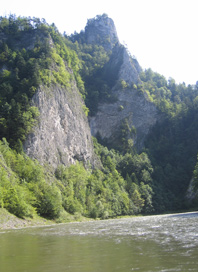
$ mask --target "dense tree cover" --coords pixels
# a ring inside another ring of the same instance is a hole
[[[193,186],[197,192],[198,188],[198,158],[197,156],[197,160],[193,174]]]
[[[167,81],[164,77],[148,69],[142,75],[143,87],[152,101],[156,104],[160,112],[163,113],[162,117],[162,121],[155,126],[148,138],[146,144],[147,151],[154,166],[153,178],[155,195],[153,199],[156,211],[171,210],[175,210],[187,207],[185,198],[186,192],[193,174],[193,170],[195,166],[198,149],[198,109],[197,105],[198,93],[198,85],[193,86],[182,84],[176,84],[174,80],[171,78]]]
[[[112,102],[116,100],[115,96],[111,88],[117,83],[119,69],[123,59],[123,51],[124,47],[119,44],[115,45],[112,51],[105,49],[106,40],[101,41],[101,43],[87,43],[86,36],[85,32],[82,31],[81,33],[70,36],[69,38],[75,45],[77,53],[82,65],[80,71],[81,76],[85,84],[86,93],[85,100],[86,104],[90,111],[90,115],[94,115],[97,111],[98,103],[101,102]]]
[[[20,217],[33,217],[36,212],[43,216],[50,218],[54,218],[58,217],[61,210],[61,195],[56,185],[54,184],[50,185],[47,179],[43,169],[38,162],[32,160],[23,154],[20,154],[10,148],[6,140],[4,139],[0,143],[0,206],[5,208],[12,213]]]
[[[114,150],[113,149],[109,150],[105,147],[99,144],[95,138],[95,150],[96,154],[100,157],[105,173],[119,173],[120,177],[124,180],[125,184],[125,189],[131,201],[133,208],[129,214],[136,214],[141,212],[145,213],[149,213],[153,212],[152,195],[153,197],[152,183],[152,179],[151,175],[153,171],[153,168],[149,159],[146,153],[138,154],[130,150],[129,150],[123,154]]]
[[[183,113],[189,109],[189,107],[196,107],[198,94],[198,85],[188,85],[187,87],[185,83],[180,84],[176,84],[174,79],[171,78],[167,81],[164,76],[154,72],[150,69],[148,69],[141,73],[142,84],[138,85],[148,94],[149,99],[156,104],[160,111],[171,117],[177,116]]]
[[[101,169],[85,169],[81,163],[67,167],[60,165],[56,170],[55,174],[46,174],[46,170],[36,161],[30,159],[22,153],[22,143],[37,121],[39,113],[37,109],[30,104],[31,99],[40,85],[50,86],[55,83],[65,86],[69,89],[74,78],[82,95],[86,102],[85,112],[92,114],[96,113],[99,101],[111,102],[116,100],[111,89],[116,84],[122,89],[126,88],[126,81],[117,82],[118,74],[123,55],[123,47],[117,44],[112,51],[106,50],[102,44],[87,44],[84,32],[67,37],[60,34],[54,24],[48,25],[44,19],[16,17],[12,15],[8,18],[0,17],[0,141],[0,195],[0,205],[19,217],[33,216],[37,213],[44,217],[56,219],[60,217],[62,211],[94,218],[105,218],[142,213],[146,214],[186,208],[185,194],[194,171],[194,188],[198,189],[196,157],[198,150],[198,83],[194,86],[182,84],[178,84],[171,78],[167,81],[164,77],[150,69],[144,71],[141,75],[141,83],[130,87],[148,95],[148,99],[157,106],[161,120],[154,128],[146,140],[144,152],[138,154],[129,135],[135,135],[135,128],[129,126],[126,118],[120,126],[119,144],[108,148],[100,144],[94,138],[95,151],[101,161]]]
[[[35,124],[38,116],[38,110],[30,105],[30,100],[39,86],[43,84],[49,87],[52,84],[60,84],[69,88],[72,79],[72,75],[68,69],[72,69],[82,94],[84,91],[84,85],[78,72],[80,64],[76,53],[67,46],[63,38],[54,25],[50,26],[43,20],[17,17],[12,15],[8,18],[0,17],[0,35],[2,35],[2,39],[0,42],[0,140],[4,137],[8,140],[11,146],[20,149],[22,143],[27,135]]]
[[[125,162],[126,158],[122,157],[113,150],[109,151],[107,148],[100,145],[95,140],[96,152],[100,156],[104,166],[104,170],[86,170],[82,164],[78,163],[69,167],[60,165],[57,169],[54,177],[47,174],[45,169],[36,161],[31,159],[24,154],[18,153],[10,148],[6,140],[0,142],[0,206],[5,208],[12,213],[20,217],[32,217],[37,213],[44,217],[52,219],[57,219],[63,210],[72,214],[79,214],[93,218],[106,218],[124,215],[136,214],[142,212],[148,213],[152,211],[152,190],[149,185],[151,181],[150,172],[152,172],[152,168],[146,154],[136,155],[135,158],[130,157],[130,162],[135,171],[134,174],[131,167],[126,168]],[[116,168],[120,168],[127,179],[123,178]]]
[[[150,174],[153,180],[151,187],[153,191],[153,204],[155,212],[160,212],[169,210],[186,208],[185,194],[192,176],[198,150],[197,136],[198,130],[197,123],[198,109],[197,105],[198,97],[198,84],[194,85],[176,84],[175,80],[170,77],[168,81],[164,76],[154,72],[149,68],[140,74],[141,83],[132,86],[133,89],[137,89],[141,93],[145,93],[150,101],[156,105],[161,115],[161,122],[157,123],[147,140],[145,150],[152,162],[153,170]],[[71,36],[72,41],[78,44],[78,56],[83,62],[84,67],[82,71],[82,77],[85,82],[85,86],[87,91],[86,102],[92,115],[96,113],[98,103],[103,101],[108,102],[116,101],[111,88],[117,83],[118,70],[122,61],[122,46],[118,45],[111,51],[106,51],[101,42],[99,51],[99,45],[91,44],[87,44],[85,32]],[[132,139],[129,139],[129,134],[135,134],[135,128],[130,128],[127,124],[127,120],[124,120],[120,128],[119,142],[115,145],[107,145],[111,148],[116,148],[122,155],[131,154],[130,156],[134,157]],[[119,86],[122,90],[126,83],[121,81]],[[103,144],[106,145],[104,141],[99,141]]]

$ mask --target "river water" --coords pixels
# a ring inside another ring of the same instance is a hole
[[[15,230],[0,231],[0,271],[3,272],[100,272],[109,272],[144,271],[148,272],[161,271],[198,271],[198,212],[190,213],[158,216],[136,217],[130,218],[79,223],[70,223],[47,227],[30,228]]]

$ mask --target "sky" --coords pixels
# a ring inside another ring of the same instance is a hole
[[[14,14],[18,16],[26,16],[44,18],[48,24],[54,23],[62,34],[65,31],[68,35],[74,33],[74,31],[80,32],[86,26],[87,20],[93,18],[97,15],[101,15],[105,12],[114,21],[119,39],[122,44],[126,45],[131,54],[135,56],[143,69],[151,68],[155,72],[157,72],[167,78],[171,77],[178,83],[195,84],[198,80],[198,20],[197,9],[198,11],[198,0],[97,0],[36,0],[32,1],[22,0],[6,0],[1,2],[0,12],[0,16],[9,16],[9,14]]]

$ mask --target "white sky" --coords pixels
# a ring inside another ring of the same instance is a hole
[[[2,0],[0,7],[0,15],[5,16],[11,13],[20,16],[27,16],[43,18],[50,24],[54,22],[62,34],[65,30],[67,34],[84,29],[87,20],[101,14],[106,13],[114,20],[118,35],[121,43],[125,43],[132,55],[135,55],[139,63],[143,69],[148,68],[163,75],[167,78],[171,77],[175,79],[177,83],[195,84],[198,79],[198,19],[198,0],[100,0],[96,1],[92,0],[36,0],[32,1],[22,0]]]

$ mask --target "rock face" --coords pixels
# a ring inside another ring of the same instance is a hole
[[[102,45],[110,55],[110,59],[103,69],[107,74],[111,74],[115,79],[115,83],[112,87],[112,91],[117,98],[117,102],[99,104],[98,111],[95,116],[90,118],[90,128],[83,109],[84,103],[78,91],[75,81],[71,84],[70,90],[57,85],[50,87],[50,89],[41,86],[33,98],[32,104],[38,108],[40,112],[39,124],[29,136],[24,144],[24,150],[27,155],[38,160],[43,164],[47,163],[55,169],[60,164],[70,165],[76,161],[82,161],[86,164],[96,164],[91,137],[91,132],[94,137],[98,134],[104,139],[110,142],[114,142],[118,141],[119,130],[123,121],[127,120],[130,127],[135,127],[137,133],[133,138],[135,145],[139,150],[143,147],[145,138],[158,119],[157,111],[154,105],[148,100],[146,95],[131,86],[141,82],[139,75],[142,70],[137,61],[131,57],[126,48],[119,43],[115,27],[113,21],[104,14],[88,21],[84,34],[87,43]],[[120,81],[125,81],[128,87],[124,88],[119,87]]]
[[[116,44],[112,50],[112,53],[110,57],[109,62],[105,64],[104,69],[104,73],[112,78],[114,78],[116,85],[116,82],[123,80],[128,84],[131,85],[129,84],[136,83],[134,84],[140,83],[140,79],[139,75],[142,70],[142,69],[136,59],[133,59],[129,54],[127,50],[123,45],[117,44]]]
[[[116,43],[120,43],[118,38],[116,29],[113,20],[110,18],[105,14],[101,15],[103,16],[95,16],[97,17],[89,20],[88,19],[87,27],[86,25],[85,32],[86,42],[91,44],[95,44],[102,45],[107,51],[112,49]]]
[[[158,119],[158,115],[156,107],[149,100],[146,93],[143,93],[137,90],[137,88],[133,88],[133,85],[141,83],[140,76],[142,69],[136,59],[132,58],[126,48],[118,42],[116,43],[111,43],[112,51],[109,62],[105,65],[104,70],[106,74],[116,79],[111,91],[118,101],[111,103],[100,103],[96,115],[90,118],[90,124],[92,135],[95,136],[100,135],[101,138],[107,142],[116,144],[120,135],[119,131],[124,120],[127,120],[130,127],[135,127],[136,131],[136,135],[133,136],[134,143],[139,150],[144,146],[144,141],[150,130],[155,124]],[[102,37],[104,37],[104,31],[116,33],[115,32],[114,28],[110,27],[108,31],[102,26]],[[96,23],[97,27],[104,24],[103,20],[95,22],[92,20],[90,24],[92,23],[92,28]],[[123,81],[128,87],[123,88],[119,83]],[[94,39],[94,34],[90,36]],[[114,35],[110,35],[111,38]],[[99,39],[98,35],[96,39]]]
[[[89,125],[83,109],[84,102],[83,102],[74,82],[69,90],[59,86],[50,87],[49,89],[41,87],[34,96],[32,100],[32,104],[37,107],[38,107],[40,114],[38,126],[34,128],[34,132],[29,135],[24,145],[24,151],[29,156],[36,159],[43,164],[47,163],[54,169],[60,164],[69,165],[75,163],[75,160],[82,161],[86,164],[90,163],[94,166],[94,155],[92,142]]]
[[[117,142],[120,134],[120,130],[122,122],[126,119],[130,127],[135,127],[136,133],[133,138],[134,144],[138,150],[141,150],[144,145],[144,141],[150,130],[154,125],[158,119],[158,116],[156,108],[146,97],[145,94],[139,92],[136,90],[127,89],[120,91],[116,91],[117,99],[116,103],[109,104],[105,103],[100,105],[97,113],[95,117],[90,118],[90,124],[92,135],[96,136],[99,134],[102,139],[107,141],[107,143]]]
[[[140,82],[140,80],[139,75],[142,70],[139,64],[136,59],[131,58],[128,53],[126,49],[127,48],[124,48],[123,53],[123,62],[120,68],[119,74],[118,76],[120,80],[124,80],[125,82],[129,84],[134,83],[136,84]]]

